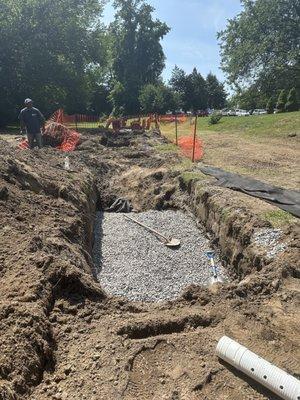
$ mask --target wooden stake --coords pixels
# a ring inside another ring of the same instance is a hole
[[[194,133],[193,148],[192,162],[195,162],[195,150],[196,144],[197,128],[197,123],[198,115],[196,114],[195,118]]]
[[[175,132],[176,142],[176,146],[178,146],[178,124],[177,113],[175,116]]]

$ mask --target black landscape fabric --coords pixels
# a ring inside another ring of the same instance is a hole
[[[231,173],[215,167],[204,166],[199,168],[204,174],[213,176],[218,180],[217,185],[235,190],[240,191],[251,196],[259,198],[290,213],[299,218],[300,216],[300,192],[298,191],[285,189],[261,182],[252,178],[233,173]]]

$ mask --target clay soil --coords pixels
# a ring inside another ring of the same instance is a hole
[[[93,222],[96,209],[108,207],[117,197],[126,197],[137,210],[177,208],[191,211],[189,184],[182,179],[184,160],[176,153],[161,153],[156,150],[165,142],[158,134],[134,133],[119,136],[108,133],[85,135],[79,149],[70,155],[71,171],[63,170],[65,155],[51,148],[31,151],[17,150],[15,138],[0,141],[0,342],[0,399],[129,400],[216,400],[278,399],[274,395],[219,360],[215,355],[215,348],[219,339],[226,334],[295,376],[300,378],[299,291],[299,226],[294,223],[285,228],[286,250],[271,261],[262,262],[258,252],[256,262],[237,274],[238,261],[226,263],[232,278],[232,283],[205,288],[188,287],[176,301],[159,304],[133,303],[121,298],[108,297],[96,280],[91,255]],[[256,226],[268,226],[255,215],[256,205],[270,206],[240,194],[214,187],[212,179],[201,183],[205,198],[217,199],[225,207],[232,208],[235,201],[243,206],[243,213],[247,214],[247,231],[250,235]],[[230,250],[223,242],[222,254],[225,264]],[[212,243],[218,243],[218,237],[211,233]],[[226,236],[225,232],[220,232],[220,237]],[[231,254],[238,253],[234,247]]]

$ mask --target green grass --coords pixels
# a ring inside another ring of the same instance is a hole
[[[180,177],[185,185],[187,186],[192,180],[200,180],[204,178],[206,178],[208,177],[200,172],[199,173],[197,172],[185,171],[180,174]]]
[[[201,134],[201,131],[209,132],[232,133],[236,133],[251,136],[281,136],[293,133],[300,133],[300,112],[292,112],[294,113],[289,113],[266,115],[242,117],[223,117],[219,123],[215,125],[209,125],[209,118],[198,118],[198,134]]]
[[[263,219],[271,223],[274,228],[279,228],[285,225],[291,224],[292,222],[296,222],[297,220],[294,216],[289,213],[282,210],[275,210],[273,211],[265,212],[262,216]]]

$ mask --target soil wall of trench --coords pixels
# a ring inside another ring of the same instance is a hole
[[[58,298],[74,298],[75,304],[90,298],[96,301],[103,301],[106,297],[93,276],[93,264],[91,256],[94,216],[97,204],[98,195],[95,177],[90,170],[75,161],[73,167],[77,172],[67,172],[63,170],[64,155],[52,149],[29,153],[18,151],[4,141],[0,141],[0,215],[1,219],[0,292],[0,400],[22,398],[32,388],[42,381],[44,372],[55,370],[57,339],[53,332],[49,316]]]
[[[84,304],[87,299],[96,303],[109,303],[109,300],[95,279],[91,254],[93,242],[93,227],[95,212],[99,205],[107,204],[120,195],[125,196],[141,209],[177,207],[191,211],[210,233],[213,242],[236,281],[218,291],[219,298],[234,296],[246,297],[254,293],[270,294],[278,290],[283,277],[296,276],[293,245],[289,251],[290,256],[283,258],[275,266],[253,243],[252,236],[256,229],[264,227],[265,223],[256,218],[244,208],[238,207],[226,198],[223,190],[192,180],[187,184],[181,180],[179,174],[162,174],[146,162],[145,173],[141,173],[140,155],[136,157],[140,175],[135,173],[136,179],[133,186],[130,174],[126,176],[128,156],[123,157],[123,166],[118,165],[112,156],[107,154],[107,160],[98,160],[89,147],[71,158],[71,172],[63,171],[64,155],[50,149],[37,153],[19,152],[0,140],[0,212],[2,225],[1,238],[2,243],[0,265],[1,292],[0,297],[0,399],[8,400],[21,398],[42,381],[44,372],[55,371],[57,342],[49,318],[50,313],[59,298],[68,298],[76,312],[84,314]],[[184,292],[183,299],[190,300],[197,297],[198,287]],[[265,267],[264,277],[256,275]],[[251,280],[243,279],[251,274]],[[158,187],[164,188],[162,194]],[[145,186],[145,175],[148,180]]]

